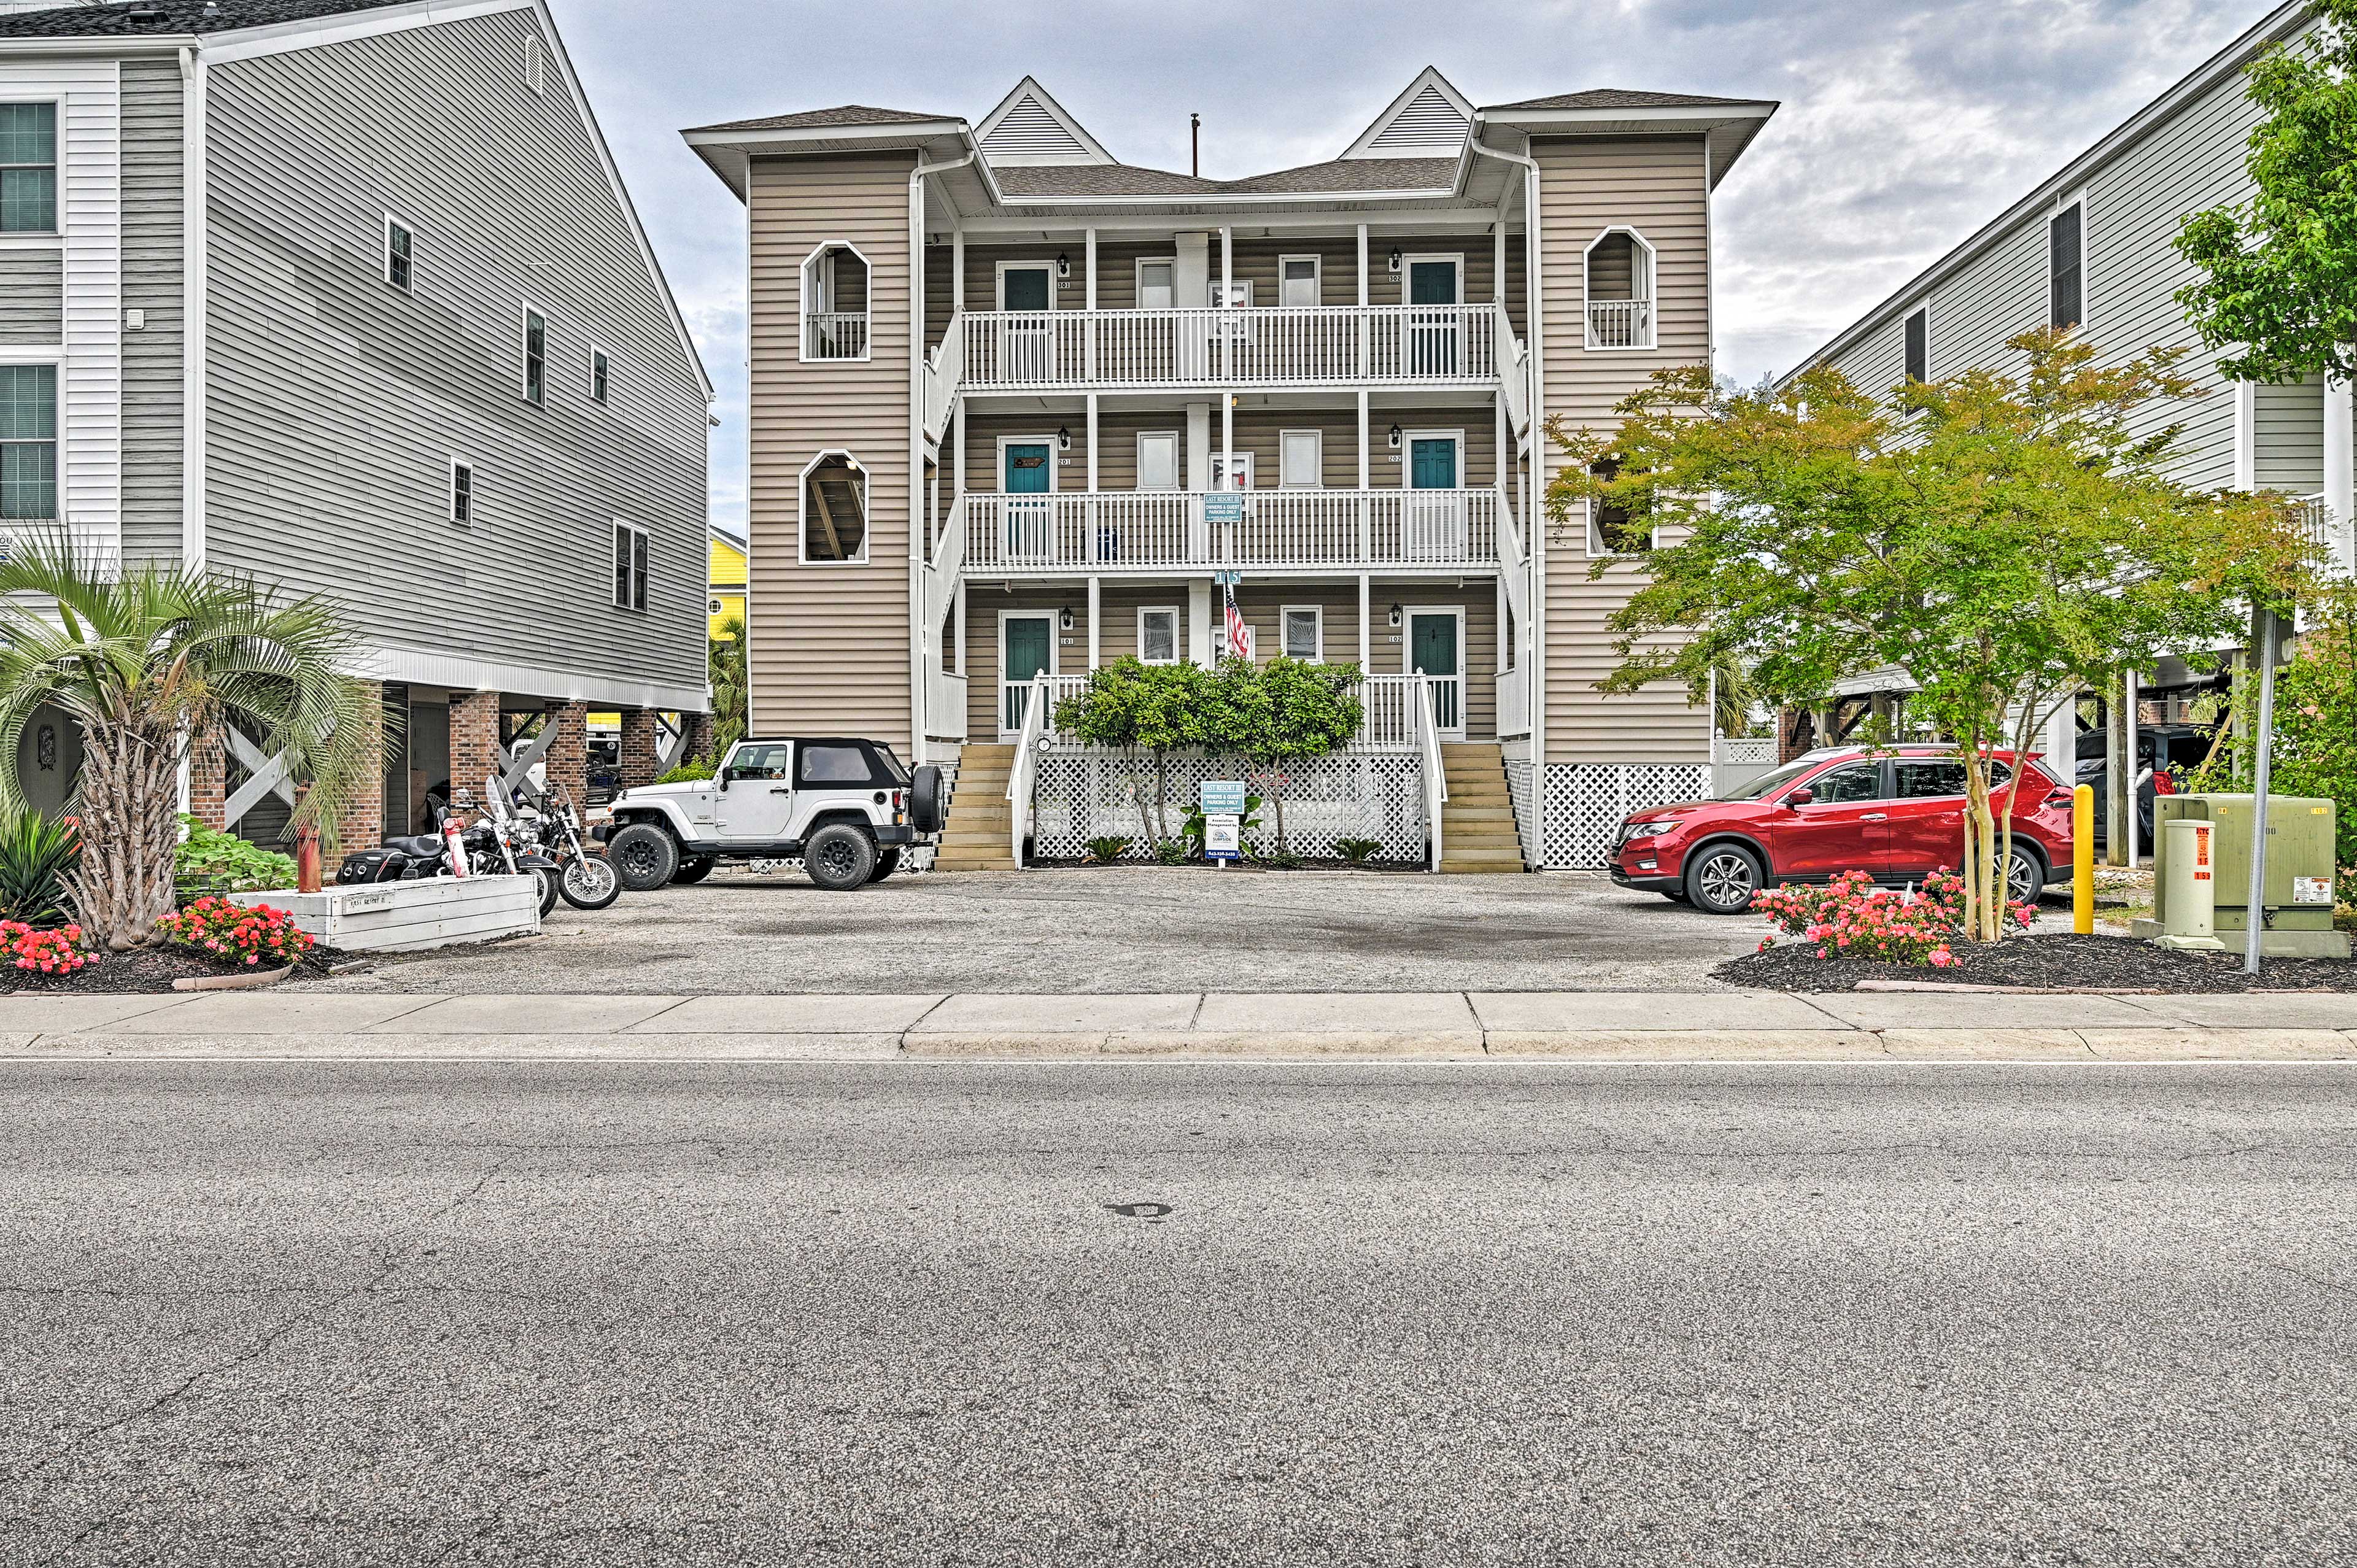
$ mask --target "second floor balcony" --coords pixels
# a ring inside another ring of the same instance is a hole
[[[1175,390],[1249,387],[1495,387],[1502,371],[1516,362],[1519,348],[1501,306],[1486,304],[1156,309],[963,312],[951,325],[958,390],[970,392],[1106,389]]]
[[[1243,491],[1243,519],[1237,522],[1208,521],[1203,493],[1185,490],[1069,492],[1031,495],[969,493],[956,504],[949,527],[959,533],[957,557],[966,576],[1007,577],[1163,575],[1230,569],[1296,574],[1421,571],[1493,574],[1504,558],[1519,558],[1512,520],[1499,492],[1492,489],[1265,489]]]

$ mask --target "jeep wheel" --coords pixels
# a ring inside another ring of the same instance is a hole
[[[895,872],[901,862],[904,850],[899,846],[880,849],[877,853],[875,868],[869,879],[871,883],[880,883]]]
[[[692,885],[705,880],[716,866],[718,857],[698,856],[683,860],[672,880],[674,885]]]
[[[651,823],[639,822],[623,827],[609,839],[606,854],[620,874],[623,887],[633,892],[653,891],[669,884],[678,869],[679,849],[667,831]]]
[[[841,892],[861,887],[875,875],[877,848],[866,832],[843,822],[823,826],[807,841],[804,853],[805,866],[812,880],[821,887]]]

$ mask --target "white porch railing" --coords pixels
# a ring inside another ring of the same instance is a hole
[[[928,356],[925,366],[924,435],[928,442],[938,446],[946,431],[953,401],[962,373],[963,350],[963,317],[952,317],[942,342]]]
[[[2298,498],[2295,502],[2300,524],[2311,545],[2322,555],[2324,575],[2334,577],[2348,577],[2351,574],[2352,542],[2348,524],[2336,526],[2327,495],[2320,492]]]
[[[1520,448],[1527,446],[1530,439],[1529,352],[1527,344],[1519,338],[1512,338],[1511,353],[1501,379],[1501,389],[1507,410],[1511,430]]]
[[[1205,522],[1200,491],[1108,491],[1026,495],[969,493],[963,499],[964,567],[968,575],[1078,573],[1103,575],[1224,567],[1262,569],[1423,565],[1455,568],[1491,568],[1501,560],[1501,497],[1495,489],[1297,489],[1248,490],[1241,524]]]
[[[1415,677],[1418,689],[1410,701],[1415,715],[1415,734],[1425,793],[1425,814],[1428,836],[1429,869],[1437,873],[1443,861],[1443,813],[1448,796],[1444,767],[1440,751],[1440,730],[1436,719],[1436,703],[1428,691],[1430,677]]]
[[[1592,349],[1650,349],[1655,346],[1653,304],[1652,300],[1589,300],[1587,306],[1587,347]]]
[[[1301,385],[1490,381],[1498,378],[1510,338],[1498,305],[974,312],[962,317],[963,390],[983,391],[1092,386]]]
[[[1396,753],[1415,751],[1417,744],[1415,710],[1416,678],[1409,675],[1366,675],[1361,692],[1364,714],[1360,731],[1348,748],[1354,753]]]
[[[1044,721],[1050,705],[1044,693],[1045,677],[1040,677],[1028,692],[1019,724],[1006,798],[1009,803],[1011,857],[1016,867],[1023,866],[1024,845],[1030,830],[1039,745]]]
[[[866,312],[814,312],[804,315],[803,360],[853,360],[865,358],[868,351],[868,318]]]
[[[1526,736],[1531,733],[1531,696],[1530,666],[1526,663],[1499,674],[1496,679],[1496,732],[1501,738]]]

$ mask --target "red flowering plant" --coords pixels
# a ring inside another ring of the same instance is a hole
[[[173,942],[230,964],[252,967],[269,960],[278,966],[296,962],[310,950],[314,940],[296,926],[289,912],[264,905],[242,906],[220,897],[205,897],[158,920],[158,929]]]
[[[1784,932],[1816,945],[1817,959],[1851,958],[1873,961],[1951,967],[1957,961],[1952,946],[1964,933],[1964,884],[1961,877],[1943,869],[1929,875],[1918,889],[1877,888],[1871,875],[1860,869],[1839,874],[1823,886],[1784,886],[1756,894],[1753,908]],[[2008,900],[2007,918],[2025,928],[2036,918],[2033,908]],[[1760,943],[1762,950],[1773,943],[1773,933]]]
[[[96,961],[97,955],[82,926],[72,922],[56,929],[38,929],[26,922],[0,919],[0,947],[18,970],[45,974],[70,974]]]

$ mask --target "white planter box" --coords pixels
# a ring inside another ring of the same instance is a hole
[[[233,901],[247,906],[264,904],[289,911],[296,926],[317,941],[337,950],[360,952],[418,950],[539,931],[540,880],[536,874],[457,878],[442,877],[326,888],[317,894],[280,891],[231,895]]]

